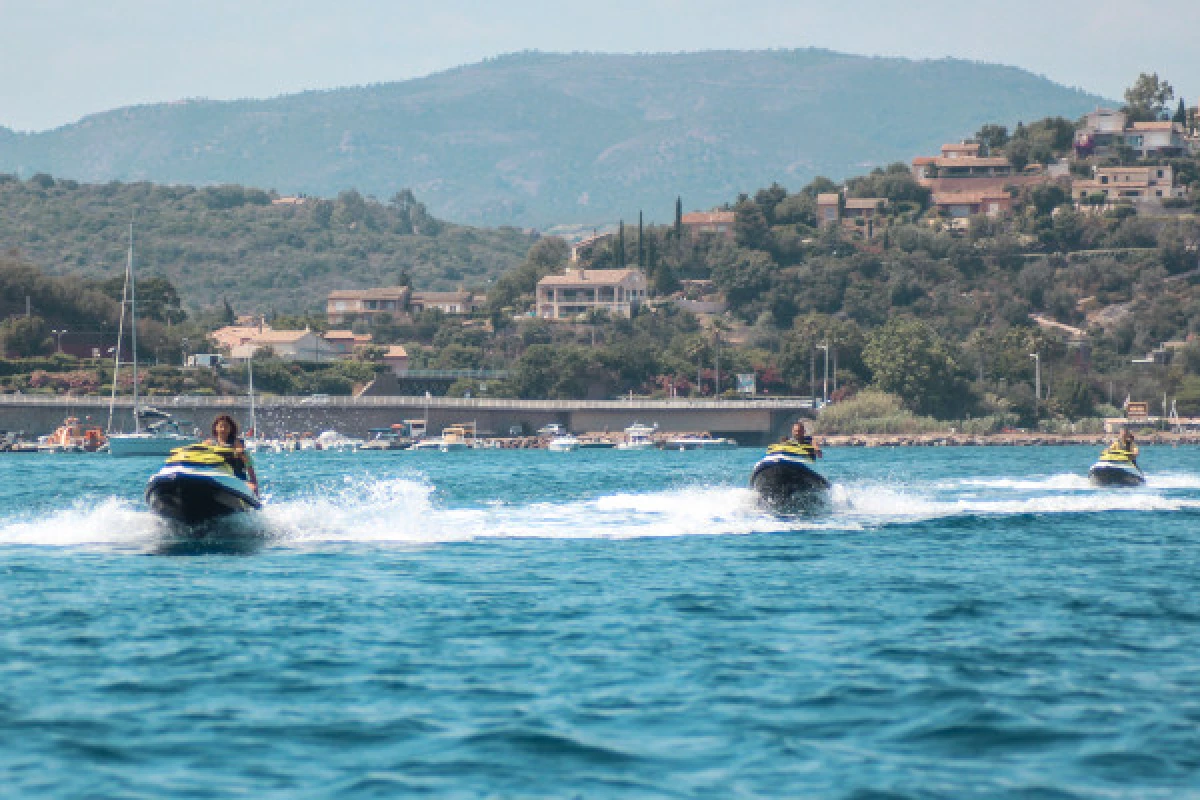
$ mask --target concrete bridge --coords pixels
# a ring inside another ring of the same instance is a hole
[[[316,397],[268,397],[256,399],[256,415],[261,433],[269,438],[290,432],[334,429],[351,436],[363,436],[369,428],[388,426],[404,419],[427,419],[431,434],[454,423],[475,422],[481,434],[507,435],[514,427],[530,433],[549,423],[559,423],[574,432],[620,431],[634,423],[657,424],[662,431],[692,432],[707,431],[716,436],[730,436],[743,445],[760,445],[781,437],[796,419],[813,417],[811,398],[723,400],[671,399],[667,400],[633,399],[591,401],[383,396],[377,397]],[[35,395],[0,395],[0,430],[23,431],[30,435],[50,432],[68,416],[91,419],[94,424],[107,426],[109,411],[109,398]],[[142,399],[143,405],[151,405],[206,430],[217,414],[229,413],[245,427],[249,420],[249,397],[156,396]],[[132,430],[132,397],[116,398],[113,430]]]

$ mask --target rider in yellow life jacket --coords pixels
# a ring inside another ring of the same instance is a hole
[[[1130,461],[1136,465],[1139,450],[1132,433],[1128,428],[1122,430],[1117,439],[1113,441],[1109,448],[1110,451],[1122,451],[1129,454]]]
[[[233,470],[236,477],[246,481],[254,493],[258,495],[258,481],[250,456],[246,453],[244,441],[238,437],[238,425],[229,415],[221,415],[216,418],[212,426],[212,438],[205,441],[206,445],[232,448],[232,453],[225,458]]]
[[[781,440],[780,444],[789,446],[804,447],[811,447],[816,458],[823,457],[823,452],[815,442],[812,436],[807,435],[805,427],[802,422],[796,421],[792,427],[790,438],[785,438]]]

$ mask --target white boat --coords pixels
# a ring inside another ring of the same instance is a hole
[[[475,432],[475,427],[473,423],[458,424],[443,429],[441,437],[423,439],[413,445],[412,450],[437,450],[443,453],[473,449],[477,447]]]
[[[133,224],[131,220],[129,231],[129,245],[115,358],[112,393],[112,399],[110,403],[107,440],[109,452],[115,456],[167,456],[176,448],[197,443],[198,437],[183,432],[178,421],[173,420],[170,415],[151,408],[142,408],[139,403],[139,381],[137,355],[136,283],[134,275],[133,248]],[[133,411],[134,433],[111,433],[112,421],[119,372],[126,302],[129,308],[132,362]],[[154,420],[143,431],[142,424],[143,420]]]
[[[324,450],[343,451],[353,451],[363,444],[363,440],[354,438],[347,437],[334,430],[327,430],[318,435],[316,440],[320,449]]]
[[[571,452],[579,449],[580,445],[580,440],[572,434],[568,433],[567,434],[555,437],[550,440],[547,445],[547,450],[554,452]]]
[[[654,449],[657,445],[652,437],[657,430],[657,424],[650,426],[635,422],[632,426],[625,429],[626,440],[617,444],[617,450],[647,450]]]
[[[737,443],[735,439],[724,437],[714,437],[707,435],[699,436],[684,436],[668,439],[664,445],[664,449],[685,451],[690,450],[706,450],[737,449]]]

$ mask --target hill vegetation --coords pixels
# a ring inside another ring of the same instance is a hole
[[[240,312],[291,313],[322,309],[326,293],[333,289],[405,284],[428,290],[448,290],[468,286],[482,286],[520,262],[534,238],[513,228],[479,229],[450,224],[433,217],[411,193],[403,190],[384,203],[349,189],[332,200],[310,199],[300,205],[274,205],[275,194],[235,185],[200,188],[136,183],[83,184],[39,173],[26,180],[0,174],[0,252],[13,251],[52,274],[102,279],[123,275],[131,216],[136,214],[136,259],[139,277],[163,277],[177,289],[184,305],[193,309],[218,306],[227,300]]]
[[[199,100],[127,108],[94,115],[52,131],[21,135],[0,129],[0,169],[28,178],[37,172],[88,182],[122,181],[206,185],[233,183],[332,197],[348,187],[385,198],[408,186],[440,217],[473,224],[545,227],[562,223],[604,224],[641,210],[665,220],[678,194],[695,210],[723,203],[743,189],[778,182],[798,188],[819,175],[840,179],[968,135],[982,118],[1009,125],[1055,113],[1072,119],[1103,101],[1016,68],[950,59],[926,61],[855,56],[814,49],[643,55],[522,53],[489,60],[416,80],[229,103]]]

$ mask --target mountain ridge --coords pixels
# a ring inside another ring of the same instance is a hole
[[[948,58],[920,61],[811,49],[664,54],[513,53],[408,80],[232,101],[197,99],[132,106],[85,116],[75,123],[35,134],[0,129],[0,170],[92,181],[120,180],[199,184],[238,183],[329,196],[351,186],[383,198],[410,187],[440,216],[476,225],[596,224],[645,209],[651,218],[666,221],[679,194],[690,208],[710,207],[774,181],[797,188],[821,173],[839,179],[934,148],[943,141],[966,137],[986,121],[1007,124],[1053,114],[1076,116],[1104,100],[1014,67]]]

